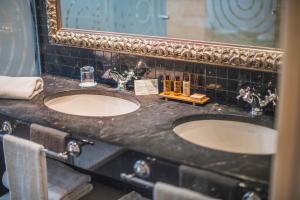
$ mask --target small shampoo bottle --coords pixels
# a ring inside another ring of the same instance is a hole
[[[190,95],[190,80],[188,75],[187,74],[184,78],[183,83],[183,93],[182,91],[183,96],[189,97]]]
[[[166,75],[165,78],[164,82],[163,80],[164,94],[166,95],[170,95],[171,91],[171,83],[170,76],[168,75]]]
[[[182,83],[179,76],[176,76],[174,82],[174,95],[176,96],[180,96],[181,95],[181,91]]]

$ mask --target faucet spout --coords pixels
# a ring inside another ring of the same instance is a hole
[[[148,72],[149,68],[145,62],[146,61],[140,60],[139,60],[136,65],[132,68],[130,68],[122,72],[118,72],[116,69],[116,68],[106,70],[104,74],[102,76],[103,79],[113,79],[118,85],[117,89],[120,90],[126,90],[127,88],[127,83],[132,80],[135,80],[140,78],[145,75],[144,74]]]
[[[251,89],[248,85],[248,87],[244,89],[242,87],[239,91],[239,95],[237,97],[238,100],[242,99],[245,102],[249,103],[251,106],[251,114],[254,116],[259,116],[263,114],[263,108],[267,106],[271,101],[275,107],[276,106],[278,98],[278,97],[275,89],[275,93],[272,93],[270,89],[267,90],[268,95],[266,95],[264,100],[262,100],[259,93],[255,93],[255,91],[251,90]]]

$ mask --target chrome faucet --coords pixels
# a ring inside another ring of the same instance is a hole
[[[126,88],[127,83],[133,79],[136,80],[143,76],[147,71],[149,69],[147,65],[144,60],[139,60],[135,66],[135,67],[128,70],[128,71],[126,70],[122,73],[118,72],[116,69],[116,68],[106,70],[104,74],[102,76],[103,79],[112,79],[117,82],[118,86],[117,87],[118,90],[125,90]]]
[[[257,93],[257,95],[249,86],[244,89],[245,88],[241,88],[239,91],[239,95],[237,97],[238,100],[242,99],[244,101],[250,104],[252,108],[251,110],[251,114],[254,116],[259,116],[263,114],[263,108],[267,106],[270,103],[272,103],[274,107],[275,106],[277,105],[277,102],[279,98],[277,94],[276,88],[274,94],[269,88],[267,91],[267,95],[265,95],[265,99],[263,100],[262,101],[261,94]]]
[[[128,71],[124,71],[124,73],[122,74],[116,71],[116,68],[112,68],[114,69],[108,69],[102,76],[102,78],[107,79],[112,79],[117,82],[118,86],[117,87],[118,90],[125,90],[128,82],[133,79],[137,79],[133,70]]]

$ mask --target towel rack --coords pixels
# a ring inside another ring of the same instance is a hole
[[[64,160],[68,160],[68,154],[67,152],[59,153],[49,150],[44,148],[45,149],[41,149],[41,151],[46,153],[48,155],[52,157]],[[3,131],[0,131],[0,139],[3,139],[3,136],[6,134],[4,133],[3,135]]]
[[[47,149],[41,149],[41,151],[46,153],[47,156],[48,154],[48,156],[63,160],[68,160],[69,156],[68,157],[68,152],[58,153],[55,152]],[[0,139],[2,140],[4,135],[8,134],[11,135],[12,133],[12,127],[10,123],[10,122],[5,121],[4,123],[3,121],[2,128],[0,130]]]
[[[121,173],[120,176],[121,179],[127,181],[127,182],[137,184],[143,186],[144,188],[153,190],[154,186],[154,183],[141,179],[135,176],[135,174],[129,174]]]

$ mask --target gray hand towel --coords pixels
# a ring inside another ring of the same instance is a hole
[[[153,198],[155,200],[217,200],[214,198],[212,198],[196,192],[186,189],[181,188],[171,185],[159,182],[155,184]]]
[[[149,200],[149,199],[144,197],[138,193],[134,191],[131,192],[125,195],[118,199],[119,200]]]
[[[234,199],[238,197],[234,196],[239,192],[239,182],[238,180],[227,177],[205,170],[198,169],[182,165],[179,168],[179,186],[198,192],[226,200]],[[211,184],[216,189],[211,191]]]
[[[0,98],[11,99],[20,99],[29,100],[31,99],[42,91],[43,91],[43,82],[42,78],[38,77],[16,77],[0,76]]]
[[[82,176],[77,172],[61,163],[48,159],[48,161],[47,166],[52,165],[48,168],[50,168],[50,174],[48,171],[49,181],[48,186],[49,190],[48,194],[49,196],[49,200],[76,200],[81,198],[93,190],[93,185],[89,184],[90,178],[89,176],[83,175]],[[3,179],[3,183],[8,183],[8,181],[7,172],[5,172],[2,179]],[[73,181],[66,183],[68,182],[62,179],[68,179],[68,181]],[[73,180],[70,180],[70,176],[73,177]],[[71,173],[76,175],[70,175]],[[79,185],[75,189],[76,185]],[[62,173],[67,171],[67,173]],[[78,180],[76,179],[80,176]],[[58,189],[57,187],[62,187]],[[64,181],[59,181],[59,180],[63,180]],[[9,189],[8,184],[7,187]],[[0,200],[2,200],[1,197]]]
[[[30,131],[30,140],[43,145],[46,148],[52,151],[57,152],[63,152],[65,151],[66,141],[69,135],[68,133],[64,132],[51,128],[43,126],[36,124],[31,124]]]
[[[8,189],[9,189],[8,178],[7,171],[5,171],[2,177],[2,184]]]
[[[69,167],[64,164],[54,160],[50,159],[47,160],[48,174],[48,188],[49,200],[58,200],[68,198],[68,196],[72,196],[74,200],[78,198],[74,197],[78,188],[82,187],[83,188],[90,183],[91,179],[91,177],[78,172]],[[89,189],[88,187],[86,191],[90,192],[90,188]]]
[[[5,161],[8,177],[10,193],[11,200],[47,200],[48,193],[47,186],[47,170],[45,153],[40,151],[43,149],[43,146],[24,139],[19,138],[9,135],[5,135],[3,138],[4,153],[5,157]]]
[[[78,200],[80,199],[86,195],[91,191],[93,190],[93,185],[91,184],[87,184],[83,185],[77,188],[72,192],[67,195],[60,200]]]
[[[0,197],[0,200],[12,200],[10,198],[10,194],[8,193],[6,193],[6,194]]]

